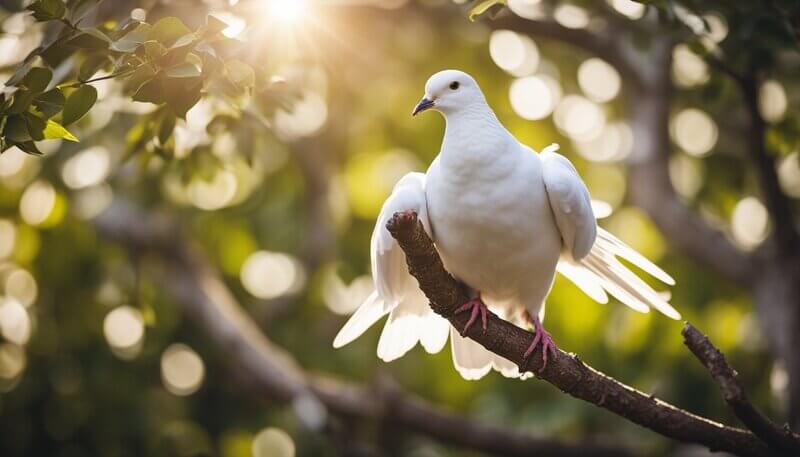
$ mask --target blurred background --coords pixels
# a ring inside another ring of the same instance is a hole
[[[37,143],[42,158],[11,147],[0,158],[0,456],[279,456],[392,455],[426,457],[482,454],[410,431],[393,422],[337,413],[326,398],[270,392],[239,360],[242,348],[196,300],[204,293],[228,309],[247,329],[239,333],[274,348],[281,363],[321,376],[377,389],[387,382],[461,416],[567,442],[590,439],[622,445],[641,455],[703,455],[699,448],[677,444],[535,380],[509,380],[494,372],[478,382],[463,381],[451,365],[449,348],[432,356],[417,348],[397,362],[382,364],[375,355],[381,324],[345,348],[334,350],[330,344],[340,327],[372,289],[368,241],[380,206],[403,173],[424,170],[438,152],[444,125],[440,115],[409,116],[431,73],[453,67],[474,74],[504,125],[535,150],[557,141],[579,170],[604,216],[601,224],[676,277],[672,303],[727,355],[756,404],[781,423],[799,414],[791,393],[799,363],[787,358],[800,325],[800,283],[792,213],[800,198],[800,126],[797,115],[798,55],[790,2],[769,2],[771,6],[730,5],[726,2],[563,2],[513,0],[471,22],[467,16],[476,2],[433,0],[270,1],[266,0],[105,0],[94,21],[148,20],[176,15],[193,30],[211,13],[228,25],[223,34],[244,44],[237,57],[291,94],[266,113],[237,117],[212,91],[189,110],[165,145],[137,143],[135,129],[158,105],[131,101],[116,78],[96,82],[98,101],[70,130],[81,142],[50,140]],[[547,326],[561,348],[615,378],[696,413],[736,425],[707,372],[682,345],[681,324],[654,314],[637,314],[616,301],[599,306],[561,277],[547,302]],[[23,10],[28,1],[2,1],[0,9],[0,80],[8,80],[29,52],[45,40],[49,29]]]

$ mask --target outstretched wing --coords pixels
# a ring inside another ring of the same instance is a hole
[[[680,315],[668,302],[668,294],[656,291],[620,262],[619,258],[625,259],[668,285],[674,285],[674,280],[664,271],[607,231],[597,227],[588,191],[573,165],[563,156],[557,153],[552,146],[541,153],[544,182],[555,218],[565,246],[565,252],[558,264],[557,271],[569,279],[593,299],[601,303],[606,303],[610,294],[632,309],[648,313],[650,308],[655,308],[670,318],[679,319]]]
[[[390,314],[378,344],[378,356],[386,362],[400,357],[420,342],[427,351],[432,353],[439,352],[447,341],[449,322],[434,313],[429,306],[415,279],[408,273],[404,253],[386,228],[386,224],[395,213],[410,210],[416,212],[427,233],[431,235],[425,195],[425,175],[421,173],[409,173],[399,180],[378,216],[371,240],[371,259],[373,279],[376,290],[365,301],[348,321],[335,338],[333,346],[339,348],[353,341],[386,314]]]

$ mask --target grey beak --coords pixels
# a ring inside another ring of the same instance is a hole
[[[430,100],[426,98],[423,98],[416,106],[412,112],[412,116],[415,116],[421,112],[422,112],[434,106],[435,104],[433,100]]]

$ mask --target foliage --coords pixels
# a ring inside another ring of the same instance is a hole
[[[176,118],[182,118],[207,93],[224,99],[238,109],[246,106],[250,97],[256,92],[263,94],[265,90],[255,91],[257,76],[251,66],[237,59],[226,57],[240,44],[220,34],[228,25],[210,14],[202,27],[191,31],[178,17],[164,17],[152,24],[132,19],[118,22],[109,20],[97,26],[81,26],[82,21],[99,4],[99,0],[77,0],[66,4],[60,0],[36,0],[27,7],[36,20],[47,23],[57,29],[47,41],[30,53],[6,83],[6,88],[0,96],[0,152],[15,146],[31,154],[41,154],[34,142],[46,139],[78,140],[66,127],[81,119],[93,106],[98,94],[90,84],[113,77],[124,83],[124,93],[134,101],[156,104],[159,108],[140,122],[130,144],[131,154],[154,140],[152,147],[163,154],[168,152]],[[66,61],[72,62],[73,70],[53,81],[53,70]],[[257,87],[270,87],[264,82]]]

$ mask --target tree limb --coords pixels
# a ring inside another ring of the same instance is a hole
[[[775,237],[782,255],[795,256],[800,249],[800,237],[796,230],[792,214],[791,205],[788,199],[781,189],[775,165],[775,159],[766,149],[766,133],[767,125],[760,113],[759,106],[759,80],[753,75],[749,75],[738,80],[744,100],[745,107],[749,117],[750,126],[748,152],[755,168],[766,205],[774,223]]]
[[[752,284],[754,267],[751,257],[733,244],[722,231],[711,226],[696,214],[676,193],[669,176],[669,156],[671,145],[669,134],[670,110],[673,89],[670,77],[672,54],[672,41],[664,39],[653,43],[650,55],[652,67],[660,69],[660,76],[651,81],[651,85],[639,88],[631,86],[626,94],[627,109],[634,137],[634,151],[629,160],[628,196],[635,205],[646,211],[662,233],[666,235],[670,243],[690,257],[731,281],[741,284]]]
[[[684,343],[709,371],[719,386],[725,400],[742,423],[755,433],[760,439],[777,452],[787,456],[795,456],[800,455],[800,435],[794,434],[788,427],[784,428],[779,427],[771,421],[752,405],[738,381],[738,373],[729,365],[724,356],[713,344],[709,339],[693,326],[687,322],[682,331]]]
[[[301,398],[309,399],[336,413],[369,421],[387,421],[440,441],[496,455],[524,457],[534,454],[579,457],[626,457],[632,455],[623,448],[591,442],[565,443],[557,440],[536,438],[524,433],[479,422],[443,410],[396,387],[368,388],[305,372],[290,354],[270,341],[236,302],[234,297],[205,258],[186,243],[180,229],[172,218],[143,212],[117,199],[107,211],[95,220],[95,227],[102,238],[119,243],[132,250],[157,257],[166,271],[152,278],[174,297],[186,317],[190,318],[224,352],[235,369],[247,374],[247,381],[267,398],[288,402]]]
[[[721,450],[744,456],[771,456],[770,450],[751,432],[723,425],[688,412],[641,392],[587,366],[575,355],[559,351],[557,356],[543,370],[541,348],[537,348],[528,361],[522,357],[534,335],[490,313],[487,330],[476,325],[471,327],[466,335],[490,351],[516,363],[521,371],[530,371],[566,393],[608,410],[633,422],[667,437],[681,441],[702,444],[713,450]],[[417,279],[433,310],[447,319],[457,328],[463,328],[468,318],[466,313],[454,314],[455,310],[468,299],[467,291],[446,272],[432,242],[415,216],[398,212],[387,224],[387,228],[405,252],[410,273]]]
[[[571,29],[552,21],[542,20],[533,20],[520,17],[514,14],[505,13],[501,16],[486,23],[494,29],[506,29],[540,38],[549,39],[565,43],[602,58],[614,66],[625,78],[628,83],[639,84],[642,77],[641,69],[637,68],[631,60],[631,56],[628,49],[620,49],[623,45],[615,34],[607,33],[593,32],[586,29]]]

